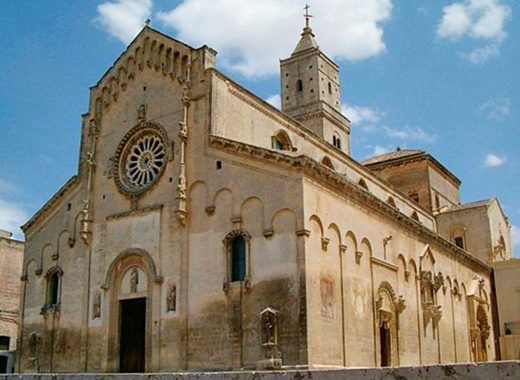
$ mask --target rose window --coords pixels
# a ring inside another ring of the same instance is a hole
[[[137,140],[131,148],[126,159],[125,168],[127,179],[134,187],[143,187],[152,183],[160,173],[165,161],[165,153],[163,144],[158,136],[148,135]]]
[[[165,131],[158,125],[151,123],[142,123],[130,130],[120,143],[113,160],[115,181],[120,191],[129,196],[138,196],[142,194],[155,184],[163,172],[167,162],[171,157],[168,152],[167,145],[168,138]]]

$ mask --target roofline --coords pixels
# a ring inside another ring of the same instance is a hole
[[[425,159],[430,161],[436,166],[445,174],[459,187],[462,183],[460,179],[457,177],[436,159],[430,154],[425,152],[416,153],[402,157],[394,158],[374,163],[362,164],[366,167],[372,169],[377,169],[395,165],[418,159]]]
[[[311,55],[317,52],[319,54],[317,55],[322,55],[324,59],[337,69],[339,70],[339,65],[336,63],[330,58],[318,47],[319,48],[309,48],[305,50],[296,53],[287,58],[283,58],[279,59],[281,65],[307,54]]]
[[[51,207],[55,205],[59,198],[63,197],[66,194],[74,187],[79,183],[77,175],[74,175],[34,214],[25,224],[21,226],[22,231],[27,235],[31,230],[33,226],[45,216],[47,212]]]
[[[207,45],[203,45],[199,48],[195,48],[183,42],[178,40],[155,29],[147,25],[145,25],[141,30],[134,38],[126,47],[125,49],[99,79],[96,84],[89,87],[91,89],[98,87],[101,83],[107,76],[111,70],[115,67],[122,57],[127,53],[138,38],[148,30],[181,45],[191,50],[198,50],[208,48],[212,50],[216,53],[216,51]]]
[[[313,139],[316,144],[328,149],[332,146],[325,140],[307,128],[301,123],[286,113],[267,102],[263,99],[221,72],[216,67],[212,67],[207,69],[223,79],[228,81],[252,97],[260,102],[276,114],[287,121],[291,127],[297,129],[293,131],[301,136],[307,136],[311,139]],[[395,186],[382,179],[364,165],[345,153],[332,148],[330,151],[324,150],[324,154],[339,156],[342,159],[347,161],[363,172],[363,175],[368,176],[372,181],[389,188],[404,199],[406,200],[410,198]],[[435,218],[431,211],[414,202],[412,205],[410,202],[410,207],[415,208],[428,215],[434,220]]]
[[[9,242],[13,242],[17,244],[21,244],[24,245],[25,243],[25,241],[17,239],[12,237],[8,237],[0,236],[0,240],[4,240]]]
[[[415,220],[391,206],[371,193],[367,192],[353,182],[332,169],[326,167],[310,157],[303,154],[298,156],[291,156],[284,153],[263,148],[218,136],[209,135],[209,144],[224,150],[230,150],[236,153],[240,153],[250,158],[255,159],[258,155],[263,161],[270,160],[277,163],[285,163],[298,169],[309,172],[316,173],[322,178],[327,179],[327,184],[331,181],[335,184],[343,187],[347,187],[352,190],[352,194],[357,194],[370,201],[374,202],[376,209],[388,212],[396,216],[396,222],[403,224],[410,228],[416,228],[421,233],[427,236],[433,241],[443,246],[448,250],[455,254],[461,255],[463,259],[477,266],[482,270],[489,274],[492,270],[491,266],[482,261],[468,252],[458,247],[453,243],[449,241]]]

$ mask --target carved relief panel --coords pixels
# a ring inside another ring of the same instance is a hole
[[[334,284],[332,280],[328,278],[321,278],[320,281],[321,311],[322,315],[330,318],[334,318],[335,314],[334,307]]]

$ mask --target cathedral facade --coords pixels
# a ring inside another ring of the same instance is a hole
[[[387,366],[495,360],[495,330],[491,284],[491,262],[511,258],[510,227],[496,198],[473,206],[459,204],[459,179],[428,153],[416,150],[400,150],[359,163],[350,157],[350,121],[340,113],[339,67],[321,51],[308,25],[291,56],[281,61],[281,112],[215,69],[216,52],[207,46],[193,48],[146,26],[91,91],[88,112],[83,115],[78,171],[22,228],[26,234],[18,366],[20,372],[103,372],[213,370],[307,366]]]

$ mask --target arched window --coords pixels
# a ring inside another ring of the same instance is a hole
[[[303,90],[303,83],[301,79],[298,79],[297,82],[297,90],[298,92],[302,92]]]
[[[333,136],[333,146],[339,149],[341,149],[341,140],[338,134],[336,133],[334,133]]]
[[[331,160],[328,156],[324,156],[320,163],[334,170],[334,168],[333,164]]]
[[[42,310],[43,312],[50,311],[56,311],[59,307],[60,303],[61,283],[61,279],[63,272],[60,267],[55,266],[48,271],[45,276],[47,281],[46,298],[46,302]]]
[[[244,237],[239,235],[234,238],[231,243],[231,248],[232,252],[231,256],[231,282],[240,281],[244,281],[246,274],[246,253],[245,242]]]
[[[414,211],[411,215],[411,218],[414,220],[419,221],[419,217],[417,212]]]
[[[394,198],[391,196],[389,196],[387,200],[387,203],[392,206],[392,207],[397,208],[396,205]]]
[[[358,182],[358,185],[364,189],[368,191],[368,187],[365,180],[361,178]]]
[[[59,277],[58,273],[53,273],[50,278],[49,281],[49,294],[48,305],[52,307],[52,306],[56,306],[58,304],[59,286]]]
[[[276,150],[286,151],[290,151],[294,150],[292,143],[287,133],[283,130],[279,130],[273,137],[272,135],[272,148]]]
[[[246,232],[241,230],[234,230],[228,234],[224,240],[224,244],[226,245],[228,274],[224,289],[226,292],[230,283],[239,282],[244,282],[247,290],[249,286],[249,260],[250,255],[249,250],[250,235]]]

